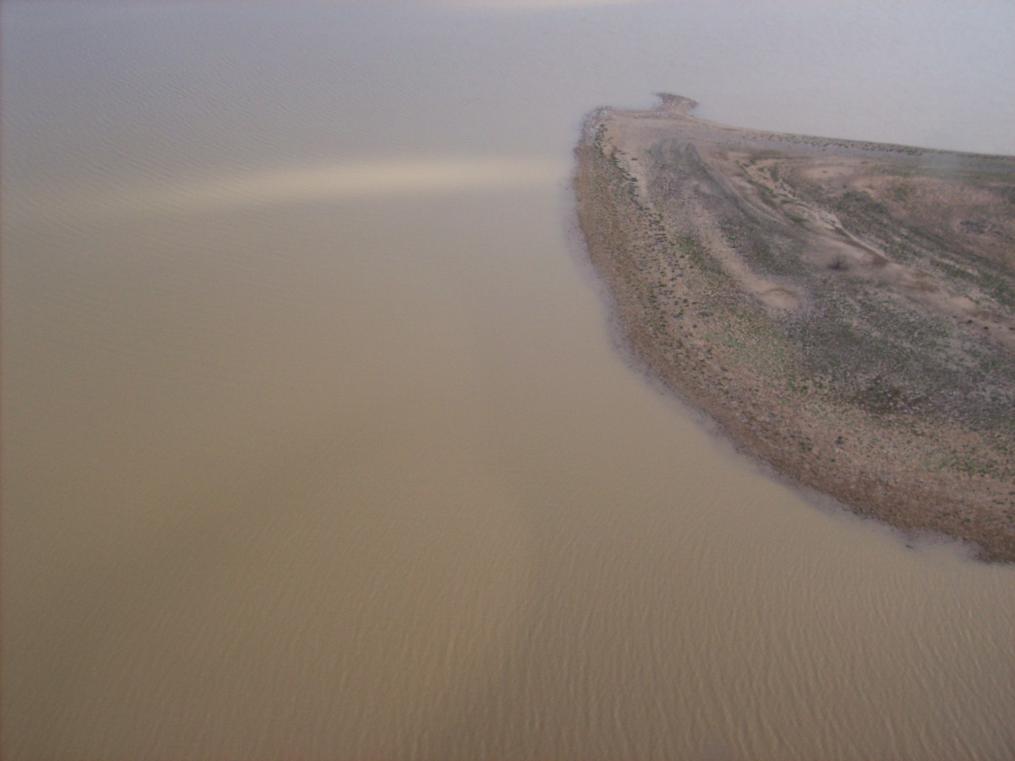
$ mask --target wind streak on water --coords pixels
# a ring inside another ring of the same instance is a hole
[[[93,190],[73,190],[55,206],[65,213],[93,216],[127,216],[149,212],[202,213],[290,203],[365,200],[424,193],[435,194],[457,191],[526,187],[551,182],[566,172],[566,165],[555,157],[515,157],[474,156],[470,157],[418,157],[353,160],[320,166],[265,169],[127,188],[96,195]],[[26,200],[21,211],[29,220],[42,221],[50,215],[53,204],[52,193],[40,198]]]

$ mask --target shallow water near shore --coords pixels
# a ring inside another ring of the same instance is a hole
[[[692,412],[652,388],[615,347],[606,306],[578,247],[568,184],[581,116],[597,104],[646,105],[656,89],[694,95],[707,118],[756,127],[987,152],[1015,153],[1013,10],[1001,3],[970,12],[943,4],[874,12],[733,4],[571,3],[4,3],[3,12],[3,359],[2,644],[3,758],[18,759],[1005,759],[1015,753],[1015,568],[971,562],[949,546],[909,546],[885,528],[809,502],[716,439]]]

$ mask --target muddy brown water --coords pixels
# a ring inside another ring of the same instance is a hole
[[[2,738],[4,759],[986,759],[1012,758],[1015,743],[1015,568],[972,563],[953,547],[908,543],[877,525],[813,504],[718,441],[694,414],[648,385],[615,347],[605,305],[576,244],[567,184],[580,116],[598,103],[643,104],[654,88],[694,95],[712,118],[770,128],[997,152],[1014,152],[1012,7],[812,11],[763,5],[527,2],[4,3],[3,12],[3,269]]]

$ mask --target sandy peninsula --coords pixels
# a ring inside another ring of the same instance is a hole
[[[602,108],[587,116],[578,148],[575,186],[581,227],[593,265],[605,282],[625,338],[638,360],[676,394],[709,414],[741,449],[771,464],[777,471],[852,508],[911,533],[932,532],[970,541],[984,560],[1015,561],[1015,158],[776,133],[726,126],[693,117],[694,100],[663,94],[657,108],[642,111]]]

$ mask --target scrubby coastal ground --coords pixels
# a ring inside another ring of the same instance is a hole
[[[627,341],[639,359],[673,391],[711,415],[739,446],[799,482],[833,496],[856,511],[909,531],[934,531],[976,543],[983,559],[1015,561],[1015,159],[733,128],[691,117],[694,100],[663,94],[658,108],[642,111],[601,108],[587,117],[577,154],[576,190],[579,220],[593,264],[606,282]]]

